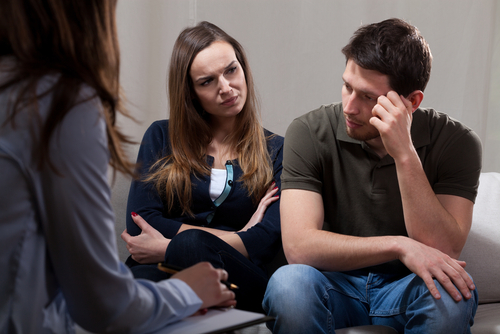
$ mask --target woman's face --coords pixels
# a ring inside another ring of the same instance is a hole
[[[234,118],[242,109],[246,101],[247,93],[247,88],[244,71],[238,61],[233,48],[229,43],[221,41],[217,41],[198,53],[195,57],[191,65],[190,74],[196,95],[203,109],[213,117],[222,119],[225,118]]]

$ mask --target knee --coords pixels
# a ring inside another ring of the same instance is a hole
[[[430,293],[427,287],[423,281],[419,278],[417,279],[421,281],[420,286],[420,294],[427,296],[427,299],[432,300],[438,309],[444,310],[442,311],[447,313],[452,319],[455,313],[457,313],[456,316],[463,317],[465,313],[463,313],[476,308],[478,301],[478,295],[476,290],[471,291],[471,298],[465,299],[463,295],[461,300],[457,302],[444,287],[444,286],[440,284],[438,280],[434,279],[434,283],[440,294],[441,298],[436,300]]]
[[[441,296],[439,299],[434,298],[422,280],[419,285],[419,293],[420,297],[416,298],[414,304],[407,311],[407,315],[418,323],[426,322],[427,330],[424,332],[433,332],[437,333],[446,332],[465,332],[463,328],[469,328],[471,324],[477,308],[478,302],[478,295],[476,290],[471,291],[472,297],[468,299],[463,298],[459,301],[455,301],[451,295],[446,290],[437,280],[433,280]]]
[[[305,265],[292,264],[284,266],[280,268],[272,275],[267,287],[263,302],[263,308],[266,313],[276,318],[275,322],[270,322],[268,326],[273,332],[290,333],[300,333],[321,332],[313,328],[317,325],[317,314],[325,314],[322,299],[324,295],[325,285],[324,275],[315,268]]]
[[[318,271],[314,268],[306,265],[295,264],[290,265],[286,265],[279,268],[272,276],[268,284],[269,289],[275,291],[284,290],[288,291],[289,287],[298,286],[303,286],[310,280],[311,276],[310,272]]]
[[[191,251],[195,248],[199,248],[204,247],[204,245],[210,244],[210,240],[213,238],[218,238],[205,231],[196,229],[188,229],[174,236],[168,246],[167,250],[175,250],[184,252]]]
[[[176,235],[172,240],[178,240],[178,242],[184,242],[192,240],[196,240],[198,241],[207,239],[205,238],[215,237],[210,233],[202,230],[196,229],[188,229],[186,230],[181,232]]]
[[[307,300],[311,300],[309,295],[316,294],[314,286],[321,280],[314,279],[318,274],[323,275],[316,269],[306,265],[293,264],[280,267],[271,277],[268,283],[265,295],[265,303],[273,303],[280,304],[285,302],[288,304],[302,303]]]
[[[443,316],[451,321],[459,322],[463,321],[467,321],[474,316],[477,308],[478,302],[478,295],[476,290],[471,291],[471,298],[465,299],[463,295],[461,300],[457,302],[453,298],[444,288],[440,283],[435,280],[435,283],[441,295],[441,299],[436,301],[439,305],[440,312]]]
[[[183,262],[182,265],[191,265],[204,259],[201,258],[206,254],[211,253],[210,248],[214,243],[212,239],[217,237],[205,231],[194,229],[189,229],[178,234],[171,240],[167,248],[165,256],[165,261],[172,263],[180,261],[181,258]]]

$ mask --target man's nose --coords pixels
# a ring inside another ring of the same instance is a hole
[[[353,93],[349,95],[347,102],[343,107],[344,113],[349,114],[358,114],[359,112],[359,98],[355,95],[357,94],[353,92]]]

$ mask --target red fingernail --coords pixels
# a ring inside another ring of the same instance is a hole
[[[132,217],[136,217],[137,215],[137,213],[133,212],[131,212]]]
[[[205,315],[208,311],[208,309],[206,308],[200,310],[200,315]]]

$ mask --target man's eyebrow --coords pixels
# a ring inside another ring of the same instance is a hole
[[[209,75],[207,76],[201,77],[195,80],[197,81],[194,82],[204,81],[209,79],[213,76]],[[230,68],[230,67],[234,65],[233,64],[237,62],[236,60],[233,60],[230,64],[225,67],[224,70],[225,71]]]
[[[379,94],[374,92],[368,91],[361,89],[356,89],[366,95],[370,95],[373,96],[378,97],[383,95],[386,96],[386,94]],[[343,78],[345,77],[342,77],[343,82],[348,85],[352,87],[350,83]]]

